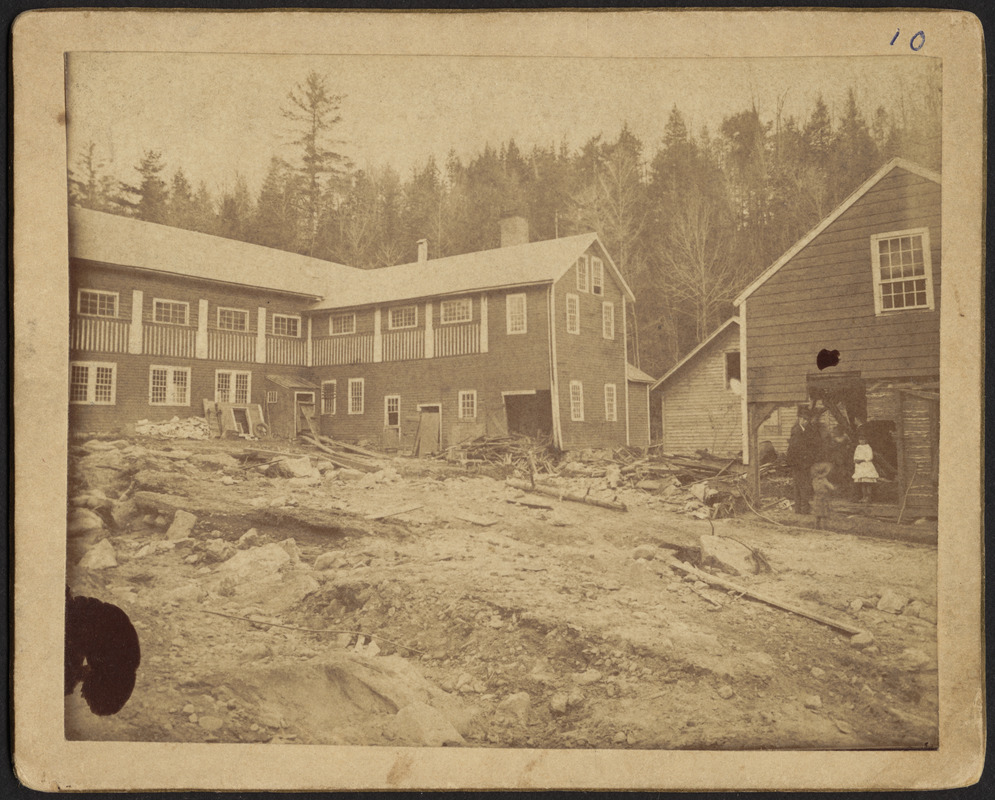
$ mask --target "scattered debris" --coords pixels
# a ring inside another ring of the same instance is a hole
[[[623,512],[628,510],[625,504],[600,499],[586,495],[581,495],[566,491],[560,490],[552,486],[537,485],[533,487],[526,482],[509,478],[506,482],[508,486],[525,491],[534,492],[553,497],[557,499],[587,504]]]
[[[211,438],[210,427],[207,420],[201,417],[189,417],[181,418],[175,415],[170,421],[158,423],[153,423],[146,419],[141,420],[135,423],[135,432],[139,435],[162,439],[190,439],[203,440]]]

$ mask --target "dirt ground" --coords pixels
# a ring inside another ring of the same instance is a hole
[[[509,488],[499,474],[470,474],[456,465],[397,457],[375,474],[337,468],[305,445],[265,444],[311,461],[298,477],[282,477],[278,466],[250,466],[241,441],[136,438],[88,440],[71,445],[68,582],[73,591],[117,604],[129,614],[139,633],[143,656],[134,693],[124,709],[112,717],[92,716],[78,692],[65,700],[68,739],[586,748],[748,749],[759,748],[925,748],[937,746],[936,547],[914,536],[890,537],[880,526],[929,533],[928,529],[840,517],[829,532],[787,512],[708,521],[683,512],[659,494],[624,486],[611,495],[629,506],[625,513]],[[772,571],[723,578],[868,634],[859,636],[697,580],[667,565],[672,557],[694,562],[702,536],[715,533],[760,552]],[[419,506],[376,521],[368,516]]]

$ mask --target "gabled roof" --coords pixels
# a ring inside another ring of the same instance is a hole
[[[686,365],[696,359],[697,356],[710,345],[727,329],[734,324],[738,327],[739,323],[738,317],[732,317],[724,323],[704,340],[673,367],[663,376],[651,386],[651,391],[655,390],[670,379]]]
[[[655,379],[630,363],[626,363],[626,378],[628,382],[643,383],[654,383]]]
[[[369,280],[353,282],[340,286],[311,310],[339,308],[455,294],[488,289],[553,282],[563,275],[593,244],[597,243],[608,266],[630,299],[634,296],[594,232],[580,235],[504,247],[372,270],[365,273]]]
[[[737,307],[814,239],[853,205],[874,186],[895,169],[899,168],[915,174],[939,184],[941,180],[940,174],[911,162],[900,158],[894,158],[887,163],[859,187],[833,211],[786,252],[737,296],[733,302]]]
[[[367,281],[368,275],[364,271],[344,265],[244,242],[78,207],[69,207],[69,245],[71,258],[151,270],[165,273],[304,295],[315,298],[332,294],[340,284]]]

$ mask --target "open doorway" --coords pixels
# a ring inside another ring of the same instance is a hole
[[[314,392],[302,392],[298,391],[294,393],[295,417],[295,433],[298,435],[305,433],[307,434],[316,435],[315,427],[313,423],[316,406]]]
[[[439,452],[441,448],[441,404],[418,404],[419,422],[414,447],[414,455],[421,457]]]
[[[533,437],[551,436],[553,427],[551,392],[547,390],[531,390],[516,392],[502,392],[508,432],[512,434],[516,433]]]

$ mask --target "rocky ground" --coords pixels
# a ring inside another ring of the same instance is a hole
[[[247,460],[245,441],[94,438],[71,445],[68,582],[73,591],[117,604],[129,614],[139,633],[143,656],[132,700],[114,717],[92,716],[78,693],[66,699],[66,732],[70,739],[440,745],[565,748],[911,748],[937,745],[936,567],[935,529],[840,517],[831,532],[811,529],[811,520],[772,509],[767,520],[744,516],[713,520],[664,485],[649,491],[578,477],[559,479],[628,506],[624,512],[511,489],[497,472],[471,474],[456,465],[394,457],[375,474],[337,468],[313,448],[269,442],[266,448],[287,451],[289,459],[259,466]],[[672,565],[676,559],[862,634],[855,634],[715,586]]]

